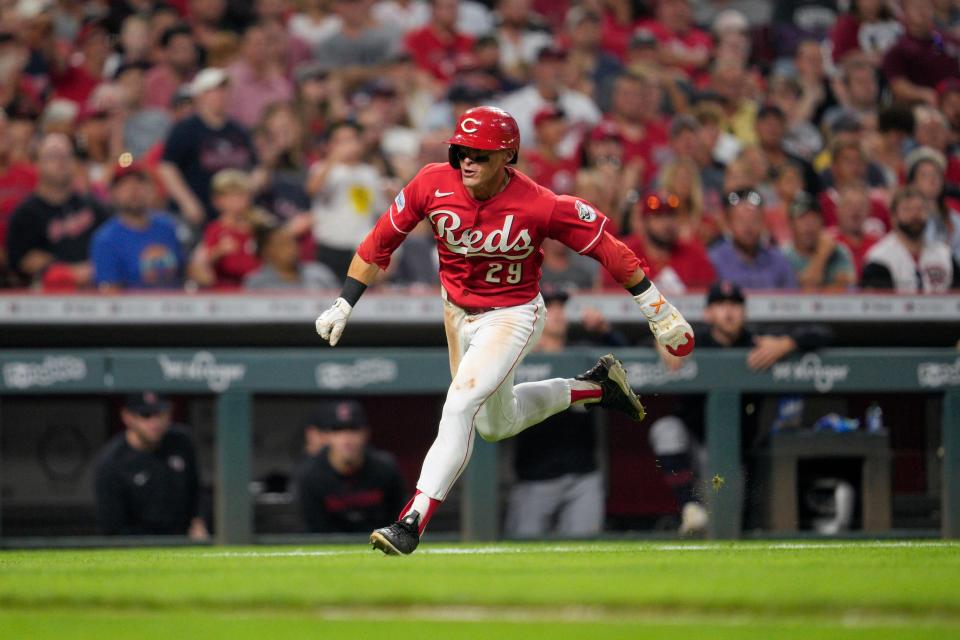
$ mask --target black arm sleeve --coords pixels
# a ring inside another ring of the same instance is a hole
[[[876,263],[869,263],[864,266],[859,286],[863,289],[883,289],[890,290],[894,289],[894,284],[892,275],[886,266]]]
[[[36,212],[28,208],[18,207],[13,213],[9,223],[6,241],[6,246],[9,265],[19,273],[23,273],[20,264],[24,257],[33,249],[45,249],[45,239],[42,229],[36,219]]]

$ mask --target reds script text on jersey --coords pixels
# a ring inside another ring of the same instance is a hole
[[[558,196],[515,169],[508,168],[510,179],[504,190],[487,200],[476,200],[462,183],[459,171],[445,162],[425,166],[396,197],[394,202],[356,252],[362,259],[386,270],[392,253],[415,226],[425,217],[429,219],[438,243],[441,282],[451,302],[465,308],[505,307],[526,303],[538,295],[543,255],[541,245],[545,238],[556,239],[581,254],[593,255],[616,273],[631,274],[642,265],[633,254],[617,256],[616,265],[607,264],[612,261],[592,253],[607,233],[608,218],[584,201],[570,196]]]

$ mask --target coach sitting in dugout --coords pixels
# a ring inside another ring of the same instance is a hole
[[[185,535],[194,540],[204,540],[210,537],[205,523],[199,514],[199,477],[195,449],[185,429],[171,424],[171,405],[167,398],[150,391],[129,395],[120,416],[126,429],[112,438],[100,453],[96,471],[95,490],[100,530],[107,535]]]
[[[308,531],[318,533],[366,532],[383,521],[396,517],[404,503],[404,485],[393,455],[368,446],[369,432],[367,416],[362,406],[354,400],[322,402],[307,423],[304,430],[306,458],[296,473],[297,488],[303,520]]]

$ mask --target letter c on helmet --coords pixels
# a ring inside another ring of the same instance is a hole
[[[461,129],[466,133],[472,134],[477,132],[479,127],[481,123],[479,120],[472,118],[464,118],[460,125]]]

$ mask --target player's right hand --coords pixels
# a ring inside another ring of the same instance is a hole
[[[317,332],[321,338],[329,342],[330,346],[335,346],[338,342],[344,330],[347,321],[352,311],[352,307],[347,301],[342,298],[338,298],[331,307],[322,313],[317,319],[315,324]]]

